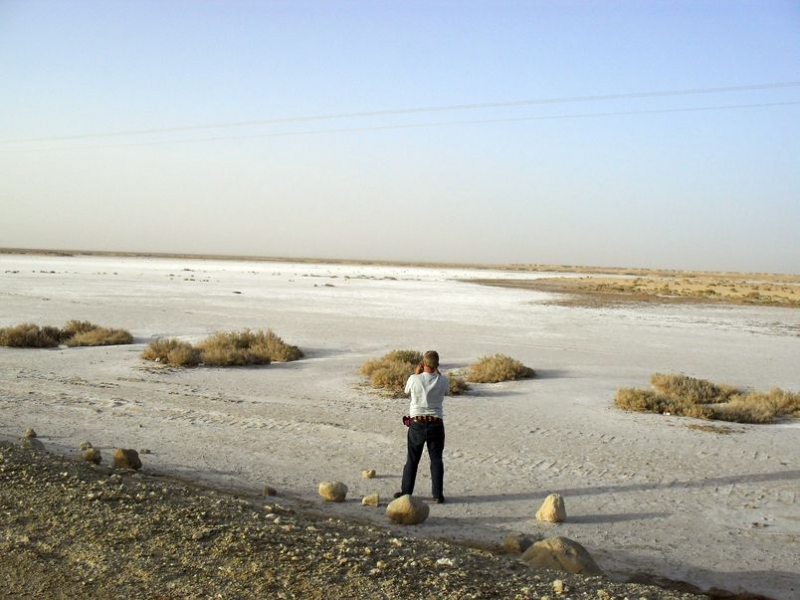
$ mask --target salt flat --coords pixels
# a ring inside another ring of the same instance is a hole
[[[800,390],[800,310],[742,306],[657,305],[594,309],[551,305],[547,293],[480,286],[455,279],[510,275],[464,269],[136,258],[1,255],[0,260],[0,327],[26,322],[61,326],[71,318],[130,330],[136,340],[132,346],[38,350],[0,349],[0,436],[13,439],[32,426],[48,448],[75,452],[81,440],[89,440],[108,457],[113,446],[152,450],[142,457],[146,468],[253,490],[266,485],[316,503],[318,482],[338,478],[350,487],[348,503],[324,507],[332,513],[387,524],[382,511],[360,506],[361,496],[377,491],[386,500],[398,489],[405,452],[404,400],[385,399],[365,386],[358,370],[363,362],[397,348],[438,349],[445,369],[463,368],[484,354],[506,353],[538,371],[536,380],[474,386],[470,394],[446,401],[445,505],[431,506],[431,517],[422,526],[401,530],[407,534],[493,543],[514,532],[566,536],[586,545],[602,568],[618,579],[638,570],[685,580],[705,588],[742,589],[784,599],[797,597],[800,547],[800,427],[797,422],[769,426],[729,425],[733,432],[722,434],[689,428],[699,421],[665,416],[624,413],[613,407],[614,392],[622,386],[645,387],[652,372],[675,372],[749,388]],[[258,368],[161,370],[139,356],[151,339],[170,335],[195,342],[218,330],[269,328],[307,354],[301,361]],[[569,520],[561,525],[538,524],[532,516],[550,492],[564,495]],[[416,493],[430,501],[430,481],[423,458]],[[360,471],[375,468],[377,479],[361,479]]]

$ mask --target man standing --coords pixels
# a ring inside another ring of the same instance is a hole
[[[444,503],[443,488],[444,467],[442,458],[445,440],[445,431],[443,419],[443,400],[449,389],[448,379],[439,372],[439,354],[435,351],[427,351],[422,361],[406,382],[405,393],[411,395],[410,408],[411,420],[407,435],[407,457],[403,472],[401,491],[395,494],[395,498],[413,493],[418,467],[423,451],[423,447],[427,445],[430,462],[432,485],[432,494],[436,504]]]

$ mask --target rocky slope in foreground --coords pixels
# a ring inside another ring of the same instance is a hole
[[[698,596],[644,585],[613,583],[602,577],[586,577],[530,569],[516,558],[434,540],[406,538],[378,527],[339,520],[289,500],[240,496],[156,475],[111,469],[2,442],[0,446],[0,557],[0,596],[16,598],[296,598],[323,599],[380,598],[391,599],[546,598],[609,598],[686,599]]]

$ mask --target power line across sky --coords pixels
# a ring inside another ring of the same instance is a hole
[[[216,130],[280,124],[305,123],[401,115],[442,113],[483,109],[508,108],[541,105],[553,105],[637,99],[707,95],[740,92],[752,92],[800,87],[800,81],[789,81],[733,86],[697,88],[547,98],[399,108],[356,112],[269,118],[245,121],[114,131],[0,140],[0,145],[7,145],[70,141]],[[800,101],[783,102],[767,102],[697,107],[678,107],[649,110],[628,110],[546,116],[533,116],[509,118],[477,119],[434,123],[396,124],[310,131],[270,133],[251,135],[138,142],[119,144],[124,146],[205,141],[258,137],[268,137],[314,133],[429,127],[435,126],[539,120],[651,114],[675,112],[700,111],[797,105]]]

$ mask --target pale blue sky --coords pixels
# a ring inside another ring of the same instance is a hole
[[[273,256],[652,267],[800,273],[800,4],[797,0],[340,2],[282,1],[0,1],[0,247],[246,254]]]

